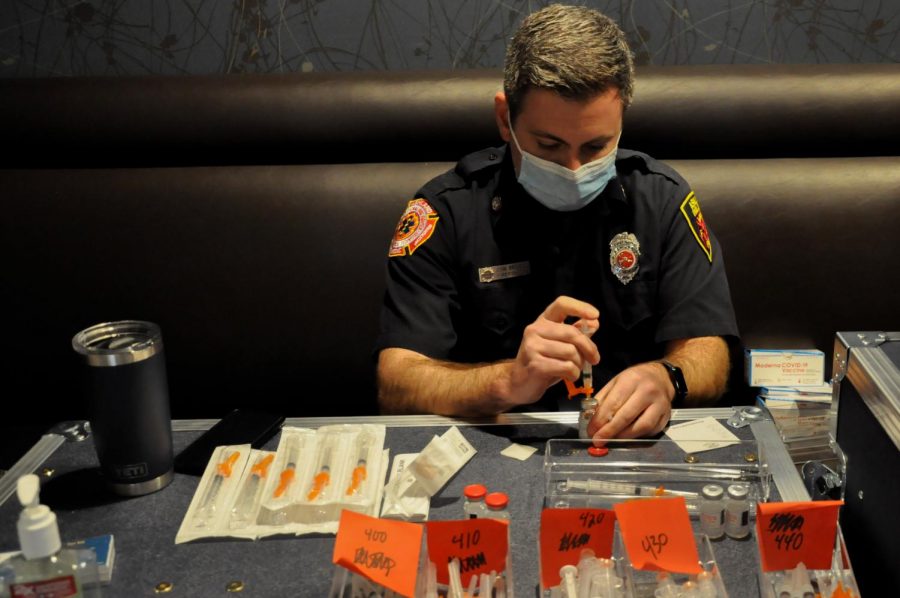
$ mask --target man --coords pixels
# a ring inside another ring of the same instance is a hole
[[[672,169],[643,154],[618,149],[624,112],[632,100],[633,63],[622,31],[608,17],[588,8],[554,5],[526,17],[507,51],[503,91],[495,96],[495,118],[505,146],[465,156],[453,170],[427,183],[403,213],[389,251],[387,287],[378,342],[379,403],[383,412],[473,416],[495,414],[515,408],[557,409],[556,400],[567,395],[561,380],[577,381],[586,363],[593,365],[599,405],[587,431],[596,438],[630,438],[656,434],[668,423],[674,399],[693,405],[716,400],[724,391],[730,362],[725,338],[738,335],[719,245],[706,226],[697,200],[687,183]]]

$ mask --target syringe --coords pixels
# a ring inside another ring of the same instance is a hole
[[[580,396],[587,397],[591,397],[594,391],[593,387],[592,366],[587,360],[582,365],[582,386],[577,388],[573,382],[564,378],[563,380],[567,389],[569,399]],[[583,324],[578,327],[578,330],[588,337],[593,333],[588,326]]]
[[[589,397],[593,395],[593,391],[592,364],[587,360],[583,362],[582,371],[582,385],[584,393]],[[590,327],[585,324],[580,324],[579,329],[586,337],[590,337],[592,333]]]
[[[458,558],[453,558],[448,564],[448,598],[463,598],[462,582],[460,576],[460,562]]]
[[[598,560],[598,567],[591,572],[591,578],[589,592],[589,596],[602,596],[605,598],[618,598],[624,595],[622,579],[616,575],[615,564],[611,559],[602,558]]]
[[[585,492],[591,494],[613,494],[635,496],[682,496],[688,498],[698,498],[699,494],[695,492],[665,489],[662,485],[655,487],[593,479],[583,480],[566,479],[559,483],[559,489],[564,492],[571,491]]]
[[[351,496],[361,491],[364,482],[367,476],[367,464],[370,441],[368,434],[361,434],[358,440],[359,442],[356,465],[351,474],[351,479],[346,491],[346,495]]]
[[[231,528],[246,526],[254,507],[258,502],[264,486],[263,480],[267,478],[268,469],[274,458],[274,453],[260,455],[252,467],[251,472],[244,485],[232,511]]]
[[[233,467],[235,463],[240,457],[240,451],[223,451],[221,460],[216,466],[216,472],[205,493],[201,501],[195,516],[197,519],[197,526],[204,526],[206,523],[206,519],[211,517],[215,514],[216,500],[224,481],[231,476]]]
[[[306,498],[311,501],[315,500],[321,497],[324,490],[330,483],[332,447],[330,443],[324,446],[321,452],[318,466],[312,481]]]
[[[275,499],[281,499],[286,493],[295,479],[297,462],[299,458],[297,447],[297,439],[294,437],[290,437],[285,441],[284,456],[284,466],[280,474],[279,481],[271,496]]]
[[[569,564],[562,567],[559,572],[562,581],[561,585],[563,589],[563,596],[566,598],[578,598],[578,569],[574,566]]]

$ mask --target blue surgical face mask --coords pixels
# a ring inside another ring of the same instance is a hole
[[[557,211],[575,211],[585,206],[602,193],[609,181],[616,176],[615,162],[618,146],[618,136],[611,152],[601,158],[583,165],[576,170],[543,159],[523,151],[516,137],[510,121],[510,129],[513,140],[522,157],[517,179],[526,191],[547,208]]]

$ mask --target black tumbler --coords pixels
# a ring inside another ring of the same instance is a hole
[[[97,324],[76,334],[72,341],[73,347],[85,360],[85,387],[89,408],[91,429],[102,473],[110,488],[117,494],[128,496],[144,495],[164,488],[173,480],[173,453],[167,379],[161,333],[158,326],[150,322],[127,320]]]

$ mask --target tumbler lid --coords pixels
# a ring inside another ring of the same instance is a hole
[[[149,358],[162,350],[162,338],[160,328],[154,323],[136,320],[123,320],[97,324],[79,332],[72,339],[73,349],[85,357],[88,365],[101,367],[122,365],[138,362]]]

